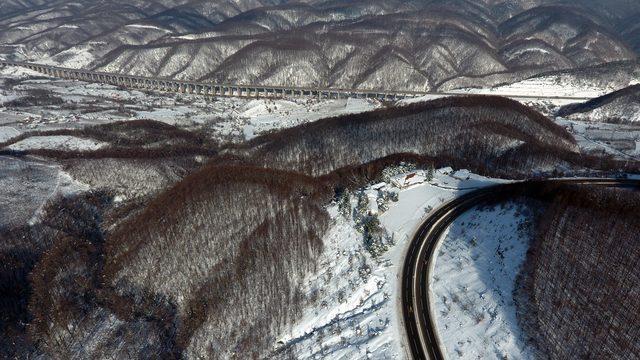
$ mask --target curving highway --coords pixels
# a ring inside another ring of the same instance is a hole
[[[455,219],[475,206],[502,201],[521,195],[536,195],[545,187],[564,184],[591,185],[614,187],[631,187],[640,188],[640,180],[614,179],[558,179],[556,180],[539,180],[496,185],[466,193],[439,208],[424,222],[416,233],[409,247],[403,268],[402,285],[402,303],[404,320],[407,334],[407,341],[414,359],[427,359],[438,360],[446,358],[442,344],[437,331],[434,314],[434,310],[430,302],[429,291],[430,276],[435,266],[435,253],[441,240],[442,234]]]

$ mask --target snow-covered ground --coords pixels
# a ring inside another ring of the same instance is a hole
[[[22,133],[16,129],[12,127],[6,126],[0,126],[0,143],[5,142],[20,135]]]
[[[583,120],[603,122],[607,121],[609,119],[623,119],[628,122],[635,123],[640,123],[640,101],[628,99],[630,100],[618,101],[616,105],[623,103],[619,107],[615,106],[603,106],[585,114],[576,114],[571,117],[573,118]]]
[[[19,159],[11,157],[0,156],[0,229],[12,225],[25,224],[29,221],[33,221],[39,214],[47,200],[55,196],[69,194],[89,190],[87,186],[72,179],[70,175],[63,171],[59,165],[26,159]]]
[[[184,94],[151,93],[134,90],[124,90],[114,86],[48,78],[39,73],[16,67],[4,67],[0,71],[0,91],[0,126],[12,127],[11,137],[29,130],[41,130],[79,127],[84,125],[141,119],[149,119],[163,122],[189,129],[204,129],[214,138],[224,141],[241,141],[272,131],[324,118],[372,110],[381,106],[379,102],[371,100],[353,99],[328,100],[296,98],[284,99],[258,99],[218,98],[211,102],[202,97]],[[29,94],[32,90],[45,91],[64,100],[64,105],[32,106],[12,108],[2,107],[3,104]],[[23,80],[18,84],[10,87],[5,84],[8,79],[12,82]],[[0,136],[1,142],[10,133],[6,130]]]
[[[553,119],[558,109],[562,106],[597,97],[607,93],[601,89],[587,86],[561,86],[552,78],[535,78],[507,85],[485,88],[464,88],[451,90],[449,93],[469,95],[490,95],[503,96],[519,102],[532,108]],[[398,105],[405,105],[432,100],[444,97],[444,95],[428,95],[419,97],[405,99],[398,102]]]
[[[56,136],[36,136],[27,138],[9,146],[8,149],[20,151],[35,149],[51,149],[73,151],[86,151],[97,150],[107,146],[110,144],[89,139],[85,139],[71,136],[58,135]]]
[[[290,100],[277,100],[273,101],[263,100],[252,100],[239,109],[240,117],[246,119],[246,123],[243,127],[243,131],[245,138],[249,139],[259,134],[285,127],[291,127],[323,118],[337,116],[346,114],[363,112],[372,110],[379,107],[379,103],[375,101],[363,99],[351,99],[327,100],[320,102],[309,100],[292,99]]]
[[[334,223],[325,238],[325,249],[318,262],[318,271],[305,280],[305,294],[313,301],[296,324],[282,334],[276,348],[291,348],[296,358],[303,359],[329,358],[334,359],[405,359],[410,357],[404,342],[405,333],[401,309],[400,279],[406,250],[416,230],[434,209],[451,199],[473,189],[497,183],[502,180],[485,178],[463,171],[454,172],[448,168],[435,171],[433,179],[429,182],[427,173],[422,171],[406,173],[394,177],[385,183],[373,185],[350,196],[351,210],[358,208],[358,197],[365,197],[369,203],[367,209],[371,212],[378,212],[377,216],[389,240],[389,249],[378,257],[373,257],[366,247],[352,215],[344,216],[340,206],[336,204],[329,209]],[[384,194],[397,193],[397,201],[388,200]],[[507,223],[512,214],[505,214]],[[504,245],[508,247],[506,235]],[[372,200],[376,200],[376,205],[371,204]]]
[[[555,119],[556,123],[566,128],[575,138],[580,148],[585,152],[606,153],[622,159],[636,160],[640,160],[640,126],[635,124],[620,124],[588,122],[567,119],[559,117]]]
[[[524,262],[532,234],[531,215],[525,205],[511,202],[488,208],[474,208],[456,219],[443,234],[430,284],[431,300],[435,307],[435,316],[440,338],[444,345],[444,353],[451,359],[534,359],[534,350],[527,344],[518,324],[513,292],[516,286],[516,278]]]
[[[540,105],[557,107],[576,102],[576,100],[565,98],[582,98],[589,99],[598,97],[618,89],[612,88],[608,89],[586,85],[568,85],[562,83],[552,76],[547,77],[540,77],[528,79],[510,84],[492,87],[482,88],[462,88],[449,91],[450,93],[476,95],[495,95],[507,97],[529,105]],[[402,100],[399,104],[408,104],[418,102],[432,100],[441,97],[441,95],[428,95],[424,96]],[[532,99],[532,97],[539,97],[539,99]]]
[[[37,61],[39,64],[72,68],[77,69],[87,68],[92,62],[96,60],[95,51],[95,47],[99,47],[101,45],[94,42],[87,42],[89,43],[74,46],[55,55],[55,58],[47,57],[42,58]],[[55,59],[65,59],[62,63]]]
[[[585,84],[579,86],[575,85],[569,85],[560,81],[553,76],[548,76],[544,77],[536,77],[505,85],[488,88],[463,89],[455,91],[460,92],[476,94],[499,94],[504,96],[515,97],[523,96],[528,97],[532,96],[549,97],[565,97],[594,98],[604,95],[609,92],[618,90],[614,88],[605,88],[593,86]],[[565,103],[568,101],[560,101]]]

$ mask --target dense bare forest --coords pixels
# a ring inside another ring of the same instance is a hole
[[[588,165],[598,167],[607,165],[580,155],[571,135],[551,120],[517,102],[503,98],[487,96],[471,96],[441,99],[428,102],[323,120],[257,138],[251,141],[242,149],[254,161],[264,166],[296,171],[318,176],[340,173],[348,168],[403,154],[409,159],[440,164],[445,163],[492,176],[518,177],[529,176],[537,172],[549,172],[560,166],[570,168]]]
[[[33,238],[31,255],[17,252],[2,253],[7,265],[2,274],[3,284],[26,284],[2,304],[7,324],[20,322],[32,324],[28,328],[11,326],[4,328],[5,334],[13,333],[11,345],[2,346],[5,356],[29,353],[54,358],[177,358],[181,355],[191,358],[227,358],[239,355],[261,357],[272,350],[273,334],[293,320],[300,309],[303,299],[296,290],[305,273],[314,268],[314,261],[322,247],[322,236],[329,222],[324,206],[332,196],[330,189],[313,179],[301,175],[257,168],[208,166],[191,175],[150,202],[143,210],[132,213],[110,233],[106,229],[113,220],[112,196],[96,193],[78,198],[63,198],[49,205],[41,229],[47,243]]]
[[[5,148],[28,138],[46,136],[59,136],[64,135],[103,142],[109,145],[105,148],[92,152],[82,151],[69,151],[49,149],[33,149],[28,153],[61,159],[68,158],[163,158],[175,156],[200,155],[206,156],[215,155],[218,149],[217,145],[203,134],[178,128],[178,127],[152,120],[134,120],[132,121],[120,121],[101,125],[87,126],[77,129],[64,129],[40,131],[30,131],[0,143],[0,149]],[[0,154],[19,154],[24,152],[19,151],[1,150]]]
[[[563,187],[552,192],[550,196],[551,205],[541,214],[535,241],[529,253],[525,269],[526,294],[529,298],[521,312],[525,326],[542,352],[552,359],[585,358],[635,359],[640,353],[640,345],[637,340],[640,335],[640,310],[637,295],[640,288],[640,271],[636,265],[640,250],[640,219],[637,214],[640,195],[637,190]]]
[[[328,219],[323,207],[327,199],[327,190],[304,176],[261,169],[237,167],[232,168],[211,166],[199,171],[156,199],[138,216],[125,223],[107,241],[105,283],[114,287],[120,296],[133,299],[134,306],[145,305],[145,293],[164,298],[175,308],[178,324],[178,343],[189,357],[226,358],[235,352],[250,354],[252,349],[266,348],[274,340],[270,338],[271,331],[290,322],[295,315],[300,301],[296,294],[296,284],[305,272],[313,267],[314,258],[322,248],[321,238],[326,228]],[[243,331],[230,331],[239,325]]]
[[[275,335],[294,320],[306,300],[298,292],[303,277],[314,268],[330,218],[325,208],[344,187],[354,187],[378,179],[385,168],[404,162],[426,167],[449,165],[491,175],[526,177],[559,169],[608,169],[610,159],[581,156],[573,138],[562,128],[535,111],[507,99],[480,96],[446,99],[323,120],[257,138],[245,144],[220,148],[203,135],[148,121],[110,124],[52,133],[104,141],[108,146],[92,151],[40,150],[7,153],[19,159],[29,159],[32,154],[51,159],[73,178],[92,189],[50,199],[35,223],[2,227],[0,286],[7,295],[1,303],[2,357],[83,358],[237,358],[274,356]],[[44,134],[30,133],[20,138]]]

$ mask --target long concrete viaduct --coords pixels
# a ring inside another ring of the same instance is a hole
[[[40,64],[8,61],[0,61],[0,66],[17,66],[29,69],[56,78],[108,84],[133,89],[177,93],[193,94],[212,97],[239,97],[262,98],[309,97],[324,99],[357,98],[367,98],[383,100],[395,100],[426,95],[426,92],[403,91],[380,91],[366,90],[288,87],[206,83],[174,80],[161,78],[152,78],[65,68]]]
[[[155,78],[64,68],[40,64],[0,60],[0,66],[17,66],[33,70],[56,78],[76,80],[88,82],[109,84],[127,88],[162,92],[194,94],[209,97],[277,98],[294,97],[310,97],[324,99],[357,98],[365,98],[391,101],[428,95],[447,96],[463,96],[468,94],[461,92],[441,92],[391,91],[352,89],[310,88],[252,85],[222,84],[200,82],[182,81],[163,78]],[[540,100],[587,101],[591,99],[587,97],[565,96],[549,96],[504,94],[492,93],[492,95],[503,96],[518,100]]]

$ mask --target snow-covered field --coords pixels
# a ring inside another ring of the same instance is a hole
[[[443,235],[430,285],[432,301],[435,305],[435,317],[445,354],[451,359],[534,359],[534,351],[525,342],[525,338],[518,324],[513,292],[516,287],[516,278],[524,262],[532,234],[531,215],[526,206],[518,203],[509,202],[489,208],[475,208],[462,215],[452,223]]]
[[[16,129],[12,127],[6,126],[0,126],[0,142],[5,142],[20,135],[22,133]]]
[[[602,122],[606,121],[609,119],[623,119],[628,122],[635,123],[640,123],[640,101],[629,100],[619,107],[614,106],[608,107],[607,106],[596,109],[586,114],[576,114],[572,116],[574,119]]]
[[[27,138],[9,146],[8,149],[21,151],[35,149],[49,149],[73,151],[86,151],[97,150],[108,145],[108,143],[100,142],[94,140],[78,138],[78,137],[58,135],[59,136],[36,136]]]
[[[548,76],[546,77],[536,77],[517,82],[511,84],[481,89],[463,89],[455,92],[462,92],[476,94],[486,94],[493,95],[498,94],[517,98],[518,96],[563,97],[594,98],[604,95],[609,92],[619,90],[615,88],[605,88],[593,86],[587,84],[579,85],[569,85],[560,81],[555,76]],[[567,101],[560,101],[565,103]]]
[[[558,117],[555,121],[567,129],[575,138],[580,148],[585,152],[604,153],[623,159],[636,160],[640,160],[640,126],[633,124],[619,124],[588,122],[567,119]]]
[[[600,88],[587,85],[574,85],[562,84],[553,77],[549,76],[529,79],[514,83],[500,86],[483,88],[463,88],[451,90],[450,92],[459,94],[470,95],[490,95],[503,96],[520,102],[532,108],[553,119],[558,109],[565,105],[583,101],[601,96],[617,89],[613,88],[607,89]],[[425,96],[401,100],[398,104],[403,105],[432,100],[444,97],[441,95],[427,95]]]
[[[449,92],[458,94],[481,95],[495,95],[508,97],[526,104],[535,105],[545,105],[557,107],[579,101],[565,98],[582,98],[589,99],[598,97],[619,89],[612,88],[606,88],[590,86],[586,84],[582,85],[570,85],[562,83],[552,76],[547,77],[539,77],[524,80],[510,84],[492,87],[482,88],[462,88],[449,91]],[[403,100],[399,103],[406,104],[431,100],[441,97],[440,95],[426,95],[428,96],[419,97]],[[530,97],[539,97],[539,99],[533,99]]]
[[[28,130],[42,130],[79,127],[85,125],[141,119],[150,119],[189,129],[204,129],[214,138],[224,141],[236,141],[245,140],[272,131],[324,118],[366,111],[381,107],[378,101],[355,99],[326,100],[312,99],[256,99],[218,98],[211,102],[202,97],[184,94],[151,93],[134,90],[121,89],[114,86],[48,78],[36,72],[16,67],[0,68],[0,84],[22,80],[18,85],[0,87],[0,125],[5,127],[0,133],[0,141],[6,141],[8,136],[14,137]],[[3,107],[2,104],[18,99],[34,90],[45,91],[64,100],[64,105],[30,106],[13,108]]]
[[[358,99],[325,100],[321,102],[310,100],[291,99],[289,100],[278,100],[274,101],[260,100],[253,100],[248,102],[239,109],[240,119],[246,119],[246,122],[242,128],[245,138],[249,139],[259,134],[279,129],[285,127],[291,127],[323,118],[337,116],[346,114],[363,112],[372,110],[380,106],[377,101]]]
[[[313,301],[296,324],[282,334],[276,347],[292,349],[296,358],[303,359],[329,358],[334,359],[409,359],[408,349],[404,343],[404,327],[401,309],[400,279],[406,250],[416,230],[435,208],[467,191],[496,183],[500,180],[481,177],[465,171],[454,172],[447,168],[435,171],[433,179],[429,181],[426,172],[420,171],[398,175],[385,183],[373,185],[350,196],[352,210],[358,208],[358,198],[363,197],[367,199],[369,213],[376,213],[389,241],[389,249],[377,258],[368,252],[352,215],[344,216],[338,203],[329,209],[333,219],[333,224],[325,239],[325,249],[318,263],[318,271],[306,279],[305,294]],[[388,200],[385,194],[397,193],[397,201]],[[509,222],[511,214],[506,212],[504,221]],[[504,236],[504,245],[509,247],[508,236]]]
[[[0,228],[7,227],[11,225],[24,224],[36,217],[48,199],[55,196],[72,193],[88,189],[88,187],[75,181],[57,165],[53,164],[10,157],[0,156],[0,205]]]

